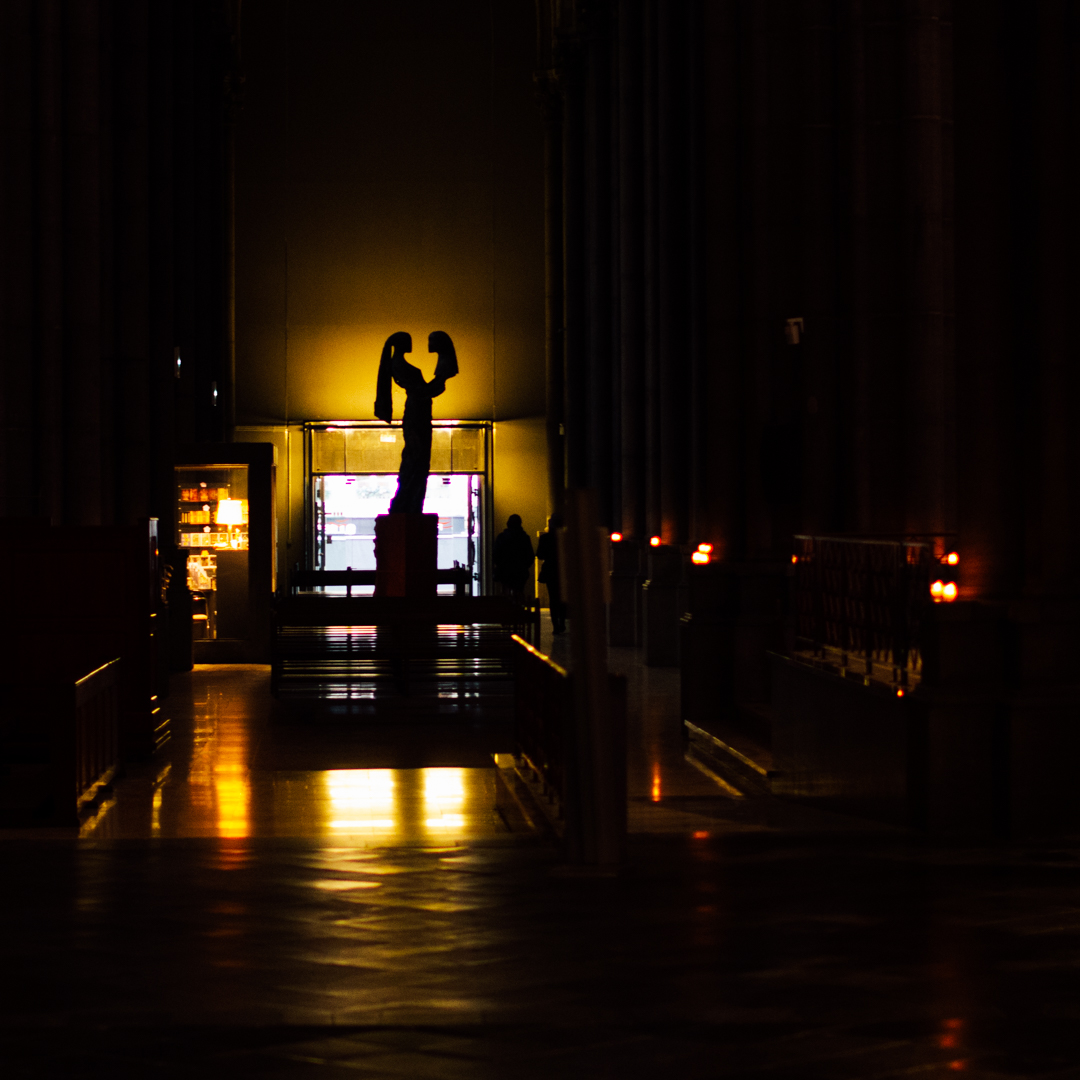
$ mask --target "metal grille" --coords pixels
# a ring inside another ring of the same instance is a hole
[[[794,611],[795,651],[798,655],[901,688],[915,684],[921,677],[922,661],[919,645],[919,631],[922,614],[930,600],[929,585],[935,564],[933,544],[922,540],[877,540],[799,535],[794,537]]]

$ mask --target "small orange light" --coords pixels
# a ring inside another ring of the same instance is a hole
[[[697,565],[704,565],[710,563],[710,556],[705,552],[697,551],[691,554],[691,561]]]
[[[949,582],[944,584],[942,592],[942,597],[945,602],[952,602],[957,598],[958,590],[955,582]]]
[[[613,532],[610,536],[611,542],[617,543],[623,541],[623,535],[619,532]]]
[[[943,594],[944,588],[944,583],[940,580],[936,580],[931,584],[930,589],[931,596],[936,600],[940,600]]]
[[[692,834],[694,839],[706,839],[710,836],[709,832],[705,831],[696,831]]]
[[[957,552],[950,552],[946,557],[944,561],[951,566],[956,566],[959,562],[959,556]]]
[[[713,544],[709,543],[700,543],[697,548],[698,551],[706,554],[710,554],[713,552],[714,548]]]
[[[662,541],[660,536],[652,536],[649,541],[650,546],[657,547],[661,545]]]
[[[797,564],[799,560],[799,559],[798,555],[794,554],[791,556],[791,560],[792,564]]]
[[[903,688],[897,688],[896,695],[898,697],[903,697],[905,692],[904,692]]]

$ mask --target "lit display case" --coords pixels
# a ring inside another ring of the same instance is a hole
[[[176,472],[177,501],[176,516],[177,546],[186,553],[187,582],[192,595],[192,633],[195,641],[213,641],[219,638],[240,638],[247,593],[249,533],[248,465],[177,467]]]
[[[178,546],[189,551],[200,549],[235,551],[249,549],[248,467],[243,465],[224,467],[176,468],[178,494],[177,518]]]
[[[195,662],[244,662],[263,659],[268,646],[269,606],[272,598],[274,571],[274,446],[266,444],[220,444],[189,448],[174,469],[175,493],[173,535],[186,568],[186,581],[192,597],[192,635]]]

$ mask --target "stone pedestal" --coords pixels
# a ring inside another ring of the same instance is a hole
[[[610,544],[610,588],[611,600],[608,612],[608,641],[610,645],[635,647],[640,644],[641,602],[641,590],[642,582],[640,549],[636,543],[624,540]]]
[[[642,587],[643,619],[643,634],[646,666],[675,666],[679,665],[680,620],[685,608],[684,594],[681,589],[683,557],[678,547],[662,546],[649,549],[647,558],[648,576]]]
[[[387,514],[376,517],[375,527],[375,550],[377,570],[375,596],[432,597],[437,593],[437,532],[438,516],[434,514]]]
[[[925,792],[925,824],[931,832],[942,834],[985,835],[1008,833],[1010,812],[1008,786],[1010,739],[1008,643],[1011,633],[1004,605],[962,602],[929,606],[922,622],[923,680],[910,699],[924,709],[921,753]]]
[[[702,566],[688,566],[686,573],[686,609],[682,618],[680,655],[682,718],[704,727],[720,718],[766,746],[770,738],[768,719],[769,681],[768,654],[784,650],[784,621],[790,564],[779,563],[715,562]]]

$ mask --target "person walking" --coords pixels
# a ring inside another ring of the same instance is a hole
[[[566,608],[561,593],[561,584],[558,545],[556,531],[563,524],[560,515],[553,515],[549,518],[548,529],[538,538],[536,557],[543,562],[537,579],[547,586],[549,598],[549,612],[554,634],[562,634],[566,629]]]
[[[493,557],[494,581],[505,589],[518,602],[524,602],[525,586],[535,558],[531,540],[523,528],[521,516],[513,513],[507,520],[507,526],[495,539]]]

